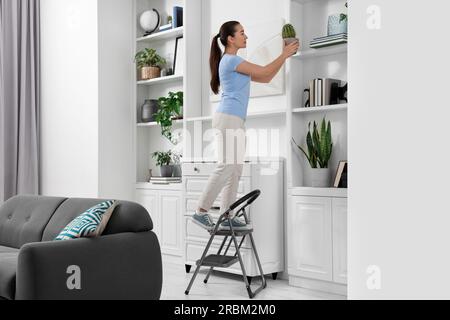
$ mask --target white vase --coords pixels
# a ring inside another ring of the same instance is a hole
[[[331,184],[331,171],[328,167],[328,169],[316,169],[308,168],[305,173],[305,184],[307,187],[322,188],[329,188]]]

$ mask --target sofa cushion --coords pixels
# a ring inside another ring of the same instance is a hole
[[[120,201],[113,214],[103,234],[103,235],[107,235],[123,233],[136,232],[134,233],[151,231],[153,228],[153,223],[147,210],[140,205],[132,202]],[[108,200],[90,199],[82,199],[72,198],[64,202],[53,215],[50,221],[45,229],[42,241],[53,241],[68,224],[82,213],[101,202],[107,201]]]
[[[30,196],[19,196],[10,199],[0,207],[0,245],[18,249],[27,243],[40,242],[45,228],[56,209],[67,199],[65,198],[44,197]]]
[[[0,254],[3,253],[14,253],[18,251],[18,249],[8,247],[0,246]]]
[[[11,300],[14,300],[15,296],[16,284],[16,274],[19,251],[20,250],[3,247],[0,247],[0,298]]]
[[[95,238],[102,235],[108,223],[115,208],[119,203],[116,201],[106,201],[95,206],[87,210],[77,217],[54,239],[58,241],[68,240],[72,240],[80,238]]]

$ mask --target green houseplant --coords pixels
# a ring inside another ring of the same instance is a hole
[[[295,144],[302,152],[306,157],[309,163],[310,167],[305,173],[305,178],[307,186],[314,187],[329,187],[330,185],[331,172],[329,168],[329,162],[331,158],[333,150],[332,133],[331,121],[326,122],[325,117],[322,121],[320,131],[317,124],[314,120],[312,131],[311,128],[311,123],[309,123],[309,130],[306,138],[307,150],[297,144],[294,138],[292,139]]]
[[[282,35],[286,45],[288,45],[294,42],[298,42],[299,40],[297,37],[297,35],[294,26],[291,24],[287,24],[283,26]]]
[[[155,116],[155,120],[161,127],[162,131],[162,135],[174,144],[172,132],[173,120],[179,119],[183,118],[184,92],[169,92],[168,97],[161,97],[158,101],[159,109]]]
[[[173,155],[172,151],[167,151],[169,152],[157,152],[153,153],[153,159],[156,161],[156,165],[160,167],[162,177],[172,177],[174,168],[171,164]]]
[[[157,53],[155,49],[145,48],[137,53],[135,57],[135,61],[140,72],[140,80],[147,80],[161,77],[161,68],[166,64],[166,60],[159,55]]]
[[[343,21],[348,22],[348,15],[343,13],[341,13],[340,16],[340,23],[345,22]],[[348,2],[344,5],[348,8]]]

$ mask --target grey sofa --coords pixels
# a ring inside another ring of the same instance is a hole
[[[112,299],[155,300],[160,298],[162,286],[162,266],[160,246],[156,235],[152,232],[153,224],[149,214],[142,206],[129,202],[121,202],[116,208],[102,237],[94,239],[81,239],[65,241],[52,241],[66,225],[81,213],[103,201],[96,199],[72,199],[51,197],[19,196],[9,200],[0,207],[0,300],[81,300],[85,299],[106,300]],[[75,275],[69,267],[78,266],[77,279],[81,286],[74,289],[68,283],[71,276]]]

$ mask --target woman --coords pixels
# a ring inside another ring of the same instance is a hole
[[[245,153],[245,124],[250,94],[250,82],[269,83],[278,73],[288,58],[295,54],[299,49],[299,42],[285,46],[282,54],[274,61],[265,67],[249,63],[237,55],[239,50],[247,47],[247,37],[241,24],[236,21],[229,21],[222,26],[219,34],[214,37],[211,48],[210,65],[212,77],[211,88],[215,94],[219,94],[219,87],[222,87],[222,100],[213,119],[213,129],[217,130],[219,138],[219,165],[209,180],[208,184],[199,202],[198,208],[194,214],[193,221],[197,224],[208,230],[214,229],[215,225],[211,217],[208,213],[219,194],[223,190],[221,202],[221,212],[226,211],[236,200],[239,182],[242,173]],[[235,217],[231,220],[234,229],[238,230],[247,228],[246,223]],[[218,39],[226,49],[223,55],[218,43]],[[225,221],[219,228],[229,228],[229,222]],[[235,146],[236,136],[240,142]],[[234,156],[237,148],[237,157]]]

